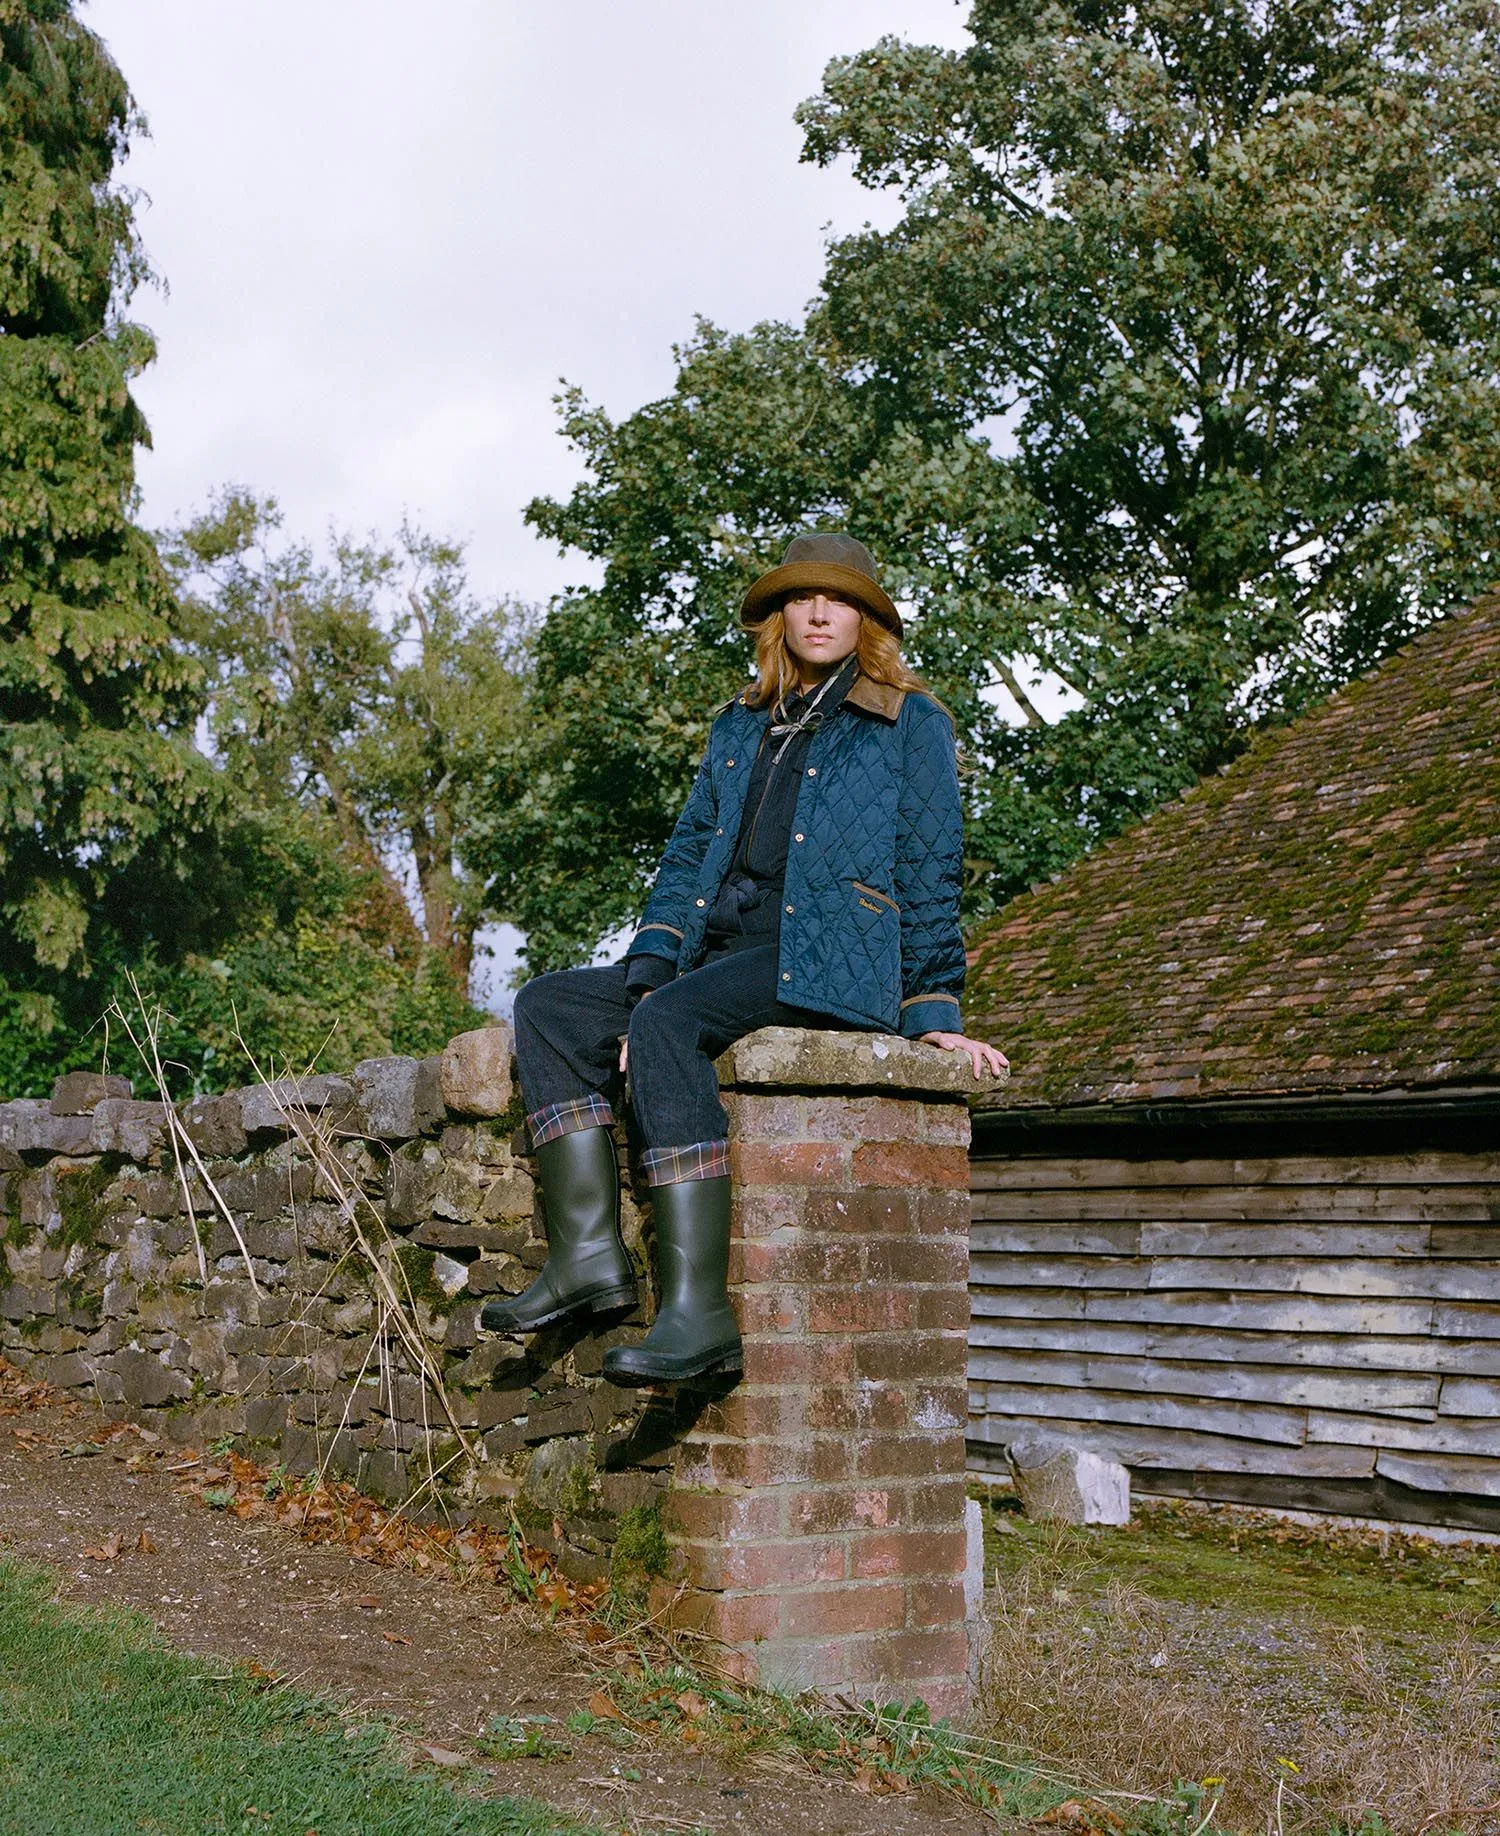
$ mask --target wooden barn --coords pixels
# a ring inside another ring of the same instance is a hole
[[[1500,1532],[1500,593],[1428,630],[1380,668],[1046,886],[1015,900],[977,939],[970,1027],[1010,1053],[1012,1082],[974,1115],[970,1466],[1003,1472],[1005,1444],[1024,1426],[1049,1428],[1127,1463],[1139,1490]]]

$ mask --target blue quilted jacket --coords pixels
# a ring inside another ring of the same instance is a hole
[[[958,917],[963,837],[953,733],[948,717],[929,697],[882,686],[860,677],[844,699],[847,712],[819,727],[808,745],[789,848],[780,929],[779,971],[783,1001],[855,1023],[914,1037],[933,1030],[960,1031],[965,958]],[[669,957],[685,973],[702,957],[709,912],[731,864],[752,764],[770,716],[738,697],[719,713],[686,806],[663,855],[644,915],[627,954]]]

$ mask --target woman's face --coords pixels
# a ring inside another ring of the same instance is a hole
[[[829,674],[856,650],[862,615],[861,607],[849,600],[822,591],[797,593],[782,604],[786,642],[804,681],[818,681]]]

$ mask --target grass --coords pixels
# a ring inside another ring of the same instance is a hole
[[[1147,1793],[1196,1788],[1218,1831],[1347,1832],[1483,1836],[1500,1828],[1500,1549],[1438,1545],[1389,1533],[1304,1527],[1265,1516],[1186,1505],[1147,1506],[1128,1530],[1058,1531],[999,1511],[987,1542],[993,1635],[984,1689],[985,1727],[1020,1753],[1052,1757],[1079,1777]]]
[[[330,1704],[279,1686],[243,1666],[215,1665],[175,1653],[138,1616],[61,1606],[46,1571],[5,1560],[0,1566],[0,1797],[6,1836],[200,1836],[254,1831],[264,1836],[431,1836],[589,1836],[586,1828],[528,1800],[481,1798],[435,1775],[408,1767],[390,1730],[376,1723],[349,1724]]]

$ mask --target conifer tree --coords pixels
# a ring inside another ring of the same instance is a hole
[[[211,822],[217,798],[212,770],[192,746],[192,725],[200,705],[198,665],[174,639],[175,602],[152,542],[135,523],[134,450],[148,436],[129,384],[154,353],[150,336],[121,313],[149,269],[134,225],[132,196],[113,178],[131,133],[143,129],[125,82],[102,41],[75,18],[67,0],[0,0],[0,918],[7,938],[0,973],[6,1004],[44,1032],[57,1020],[60,978],[87,976],[108,903],[140,913],[187,840]]]

